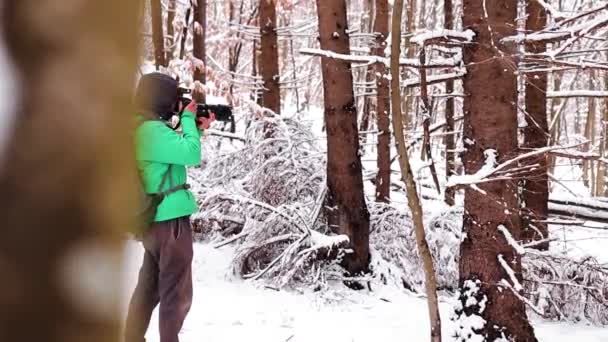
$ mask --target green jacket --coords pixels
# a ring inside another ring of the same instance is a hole
[[[137,165],[143,180],[145,191],[149,193],[157,193],[163,177],[170,165],[174,165],[161,191],[165,191],[173,186],[181,185],[187,183],[186,166],[194,166],[201,163],[201,134],[195,123],[195,114],[185,110],[181,117],[182,134],[173,130],[161,121],[156,120],[150,121],[143,121],[136,130],[135,135]],[[164,221],[193,214],[198,210],[196,201],[192,193],[188,190],[182,189],[168,195],[159,205],[154,222]]]

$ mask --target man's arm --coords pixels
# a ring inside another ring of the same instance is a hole
[[[149,129],[144,129],[142,133],[138,137],[140,140],[138,144],[142,148],[138,148],[138,159],[148,161],[190,166],[194,166],[200,164],[201,160],[201,147],[200,132],[195,123],[195,114],[187,110],[183,112],[180,120],[183,134],[179,134],[166,126],[155,126]]]

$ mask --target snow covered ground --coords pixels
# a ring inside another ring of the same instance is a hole
[[[428,341],[428,322],[425,300],[389,286],[376,289],[372,292],[364,291],[356,292],[340,288],[322,296],[311,292],[301,293],[268,289],[258,284],[244,281],[229,275],[228,267],[233,250],[228,246],[218,250],[207,244],[196,243],[194,250],[194,303],[180,337],[182,342],[229,342],[233,341],[268,342],[312,342],[399,341],[422,342]],[[573,341],[598,342],[608,341],[608,328],[594,327],[581,324],[555,323],[534,321],[539,342],[569,342]],[[130,241],[125,246],[127,290],[124,299],[125,312],[129,297],[136,283],[138,269],[143,256],[143,250],[140,244]],[[441,307],[442,313],[444,341],[449,341],[454,327],[449,319],[452,310],[449,299],[444,299]],[[147,337],[150,342],[158,341],[157,313],[155,313]]]

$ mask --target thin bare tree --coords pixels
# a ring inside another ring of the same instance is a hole
[[[399,57],[401,52],[401,24],[403,8],[403,0],[395,0],[393,8],[390,63],[391,71],[391,97],[393,124],[393,131],[398,153],[402,179],[406,186],[408,205],[412,214],[418,251],[424,267],[425,279],[425,285],[431,329],[430,334],[431,342],[441,342],[441,321],[438,304],[436,276],[431,253],[427,242],[424,227],[422,206],[410,164],[404,132],[403,120],[401,112]]]
[[[454,113],[454,98],[453,94],[454,90],[454,80],[448,80],[446,83],[446,94],[447,94],[445,111],[446,127],[445,129],[448,134],[445,137],[446,178],[448,178],[455,175],[455,150],[456,146],[455,141],[455,134],[453,134],[455,130]],[[454,29],[454,19],[453,0],[444,0],[444,27],[447,29]],[[445,203],[451,206],[455,204],[455,190],[449,186],[445,191]]]
[[[377,163],[378,173],[376,179],[376,201],[385,202],[390,200],[391,167],[390,154],[390,93],[387,66],[383,63],[375,63],[375,75],[377,91],[377,98],[376,105],[378,134],[377,155]],[[389,32],[389,7],[388,0],[376,0],[374,30],[376,36],[375,43],[375,55],[383,58],[385,56],[386,42]]]

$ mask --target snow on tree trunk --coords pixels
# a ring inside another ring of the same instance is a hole
[[[403,0],[396,0],[393,7],[390,63],[391,77],[391,98],[393,122],[393,131],[398,153],[402,179],[406,186],[408,205],[412,215],[418,253],[423,264],[425,279],[425,284],[430,324],[430,338],[432,342],[441,342],[441,320],[439,312],[437,293],[437,284],[435,270],[424,227],[423,212],[414,177],[409,160],[408,152],[404,134],[403,118],[401,114],[400,101],[400,80],[399,59],[401,51],[401,23],[403,7]]]
[[[278,114],[280,113],[280,101],[279,72],[278,39],[276,29],[277,22],[276,13],[276,0],[260,0],[260,16],[259,21],[261,37],[261,54],[259,63],[261,76],[262,76],[264,88],[262,92],[262,106],[267,108]]]
[[[197,67],[194,73],[194,80],[204,83],[206,82],[206,45],[207,15],[207,0],[198,0],[197,4],[194,8],[194,22],[193,47],[193,56],[203,62],[201,65],[202,69]]]
[[[375,63],[375,75],[377,90],[377,125],[378,129],[377,162],[378,172],[376,180],[376,200],[382,202],[388,202],[390,199],[390,174],[391,176],[390,145],[391,136],[390,127],[390,97],[388,73],[387,66],[383,63]],[[376,41],[375,56],[383,57],[389,30],[389,9],[388,0],[376,0],[376,6],[374,28],[376,35]]]
[[[501,266],[499,256],[510,266],[515,277],[521,283],[521,258],[498,229],[503,225],[517,241],[521,239],[521,225],[518,216],[517,180],[500,180],[465,188],[465,212],[463,218],[463,236],[459,266],[462,308],[456,309],[461,323],[476,321],[473,331],[482,337],[484,341],[493,341],[504,338],[522,342],[536,341],[533,329],[528,322],[524,304],[512,290],[500,284],[504,280],[511,282],[510,271]],[[496,162],[500,163],[513,157],[517,151],[517,92],[516,65],[511,56],[515,54],[515,46],[501,45],[501,38],[516,34],[515,21],[517,14],[517,0],[501,1],[465,0],[463,4],[463,26],[477,33],[473,43],[464,45],[464,64],[468,66],[468,71],[464,78],[464,133],[465,151],[463,159],[466,175],[474,175],[488,162],[485,157],[497,156]],[[461,340],[468,338],[460,334]]]
[[[0,166],[2,229],[0,244],[2,291],[0,297],[0,341],[97,342],[117,341],[121,326],[121,300],[125,291],[115,276],[122,271],[123,229],[133,225],[136,177],[131,136],[132,118],[131,97],[138,58],[141,28],[134,19],[143,7],[140,1],[106,0],[77,3],[51,0],[2,1],[0,13],[1,49],[5,49],[19,78],[14,92],[22,95],[15,98],[14,119]]]
[[[165,50],[164,38],[163,23],[161,0],[150,0],[151,9],[152,25],[152,30],[154,49],[155,62],[158,70],[160,66],[166,67]]]
[[[538,165],[532,173],[524,179],[522,195],[522,201],[525,205],[523,219],[522,239],[526,242],[541,240],[548,238],[548,229],[547,224],[541,221],[546,221],[548,214],[549,185],[548,180],[548,159],[546,155],[541,155],[528,162]],[[525,96],[526,126],[523,131],[524,141],[523,146],[526,152],[532,149],[547,147],[548,140],[547,98],[546,97],[548,80],[546,71],[526,74]],[[541,4],[537,1],[528,1],[526,9],[527,14],[526,31],[539,31],[545,28],[547,21],[547,13]],[[546,50],[546,44],[542,42],[528,42],[526,46],[527,53],[543,54]],[[549,246],[548,242],[536,246],[539,250],[547,250]]]
[[[350,62],[326,57],[321,57],[322,67],[326,129],[327,133],[327,160],[328,208],[329,225],[339,234],[344,234],[349,237],[353,253],[347,255],[344,261],[344,266],[352,274],[368,271],[369,261],[369,224],[370,218],[363,191],[362,167],[359,155],[359,142],[352,76]],[[317,8],[321,49],[343,54],[351,54],[348,34],[346,6],[345,0],[337,0],[333,1],[317,0]]]

